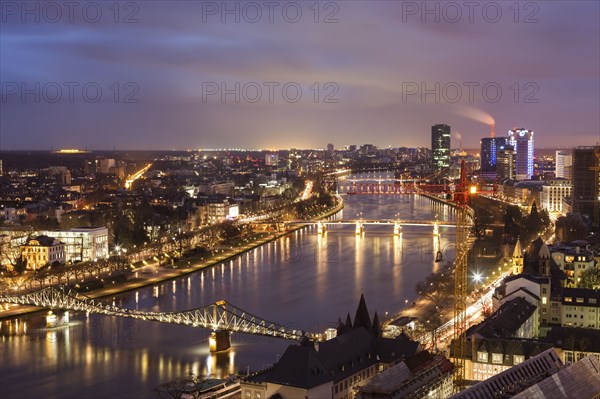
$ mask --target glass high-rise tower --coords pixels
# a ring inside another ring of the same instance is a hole
[[[534,132],[530,130],[522,128],[514,128],[508,131],[508,142],[507,144],[513,147],[515,151],[515,171],[517,180],[528,180],[534,175]]]
[[[496,178],[496,173],[497,153],[500,148],[506,144],[506,137],[487,137],[481,139],[481,150],[480,154],[481,166],[481,173],[482,177],[492,179]]]
[[[432,126],[431,140],[433,171],[434,173],[438,173],[445,169],[448,170],[450,163],[451,130],[450,126],[445,124],[437,124]]]
[[[595,219],[597,218],[596,212],[599,212],[600,206],[600,164],[600,146],[590,146],[586,147],[578,147],[573,150],[572,179],[573,184],[572,193],[572,205],[573,211],[591,216]],[[594,219],[594,223],[599,222]]]

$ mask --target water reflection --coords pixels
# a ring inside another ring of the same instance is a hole
[[[354,309],[361,293],[365,294],[370,310],[383,314],[396,312],[408,300],[415,300],[414,285],[438,266],[434,255],[440,247],[446,261],[453,256],[453,228],[442,228],[439,242],[433,239],[431,227],[404,227],[402,236],[393,236],[393,226],[368,226],[364,234],[356,236],[353,225],[331,227],[325,235],[318,236],[315,228],[306,228],[212,268],[175,280],[115,296],[115,303],[126,308],[168,312],[198,307],[223,299],[265,319],[307,330],[321,330]],[[30,396],[49,397],[154,397],[152,389],[162,383],[190,373],[223,377],[233,373],[257,370],[273,363],[289,343],[282,340],[235,334],[232,338],[233,348],[225,353],[209,354],[207,344],[209,330],[74,312],[68,327],[46,330],[44,315],[33,315],[0,323],[1,376],[0,397]],[[428,220],[437,213],[441,221],[455,217],[424,198],[398,195],[346,197],[345,215],[353,215],[362,212],[364,218],[392,218],[398,213],[402,219]],[[36,384],[30,383],[34,375]]]

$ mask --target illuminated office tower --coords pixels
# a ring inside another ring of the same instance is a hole
[[[497,153],[496,170],[496,175],[499,180],[504,180],[509,179],[514,180],[516,176],[515,173],[515,152],[513,147],[509,145],[504,145],[499,148]]]
[[[437,173],[443,170],[447,171],[450,165],[451,129],[449,125],[441,124],[432,125],[431,141],[432,139],[432,160],[433,172]]]
[[[530,130],[522,128],[514,128],[508,132],[508,145],[514,146],[515,154],[515,162],[516,180],[528,180],[534,175],[534,132]]]

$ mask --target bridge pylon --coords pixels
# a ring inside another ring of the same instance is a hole
[[[60,312],[56,313],[51,310],[46,314],[46,328],[53,328],[64,325],[68,324],[70,320],[70,316],[69,311],[62,312],[62,318]]]
[[[357,221],[356,223],[355,232],[356,235],[362,235],[364,232],[364,227],[363,223]]]
[[[327,230],[326,224],[323,223],[319,221],[318,224],[317,233],[321,235],[325,234]]]
[[[211,353],[214,353],[224,351],[230,349],[231,343],[230,332],[225,330],[217,330],[212,332],[209,341],[209,349]]]
[[[402,230],[401,226],[397,221],[394,225],[394,236],[401,236],[402,234]]]

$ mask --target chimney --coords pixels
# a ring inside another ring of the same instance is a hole
[[[580,246],[577,246],[576,249],[576,254],[580,254],[580,250],[581,250]]]
[[[491,124],[490,127],[490,137],[493,138],[495,137],[495,124]]]

